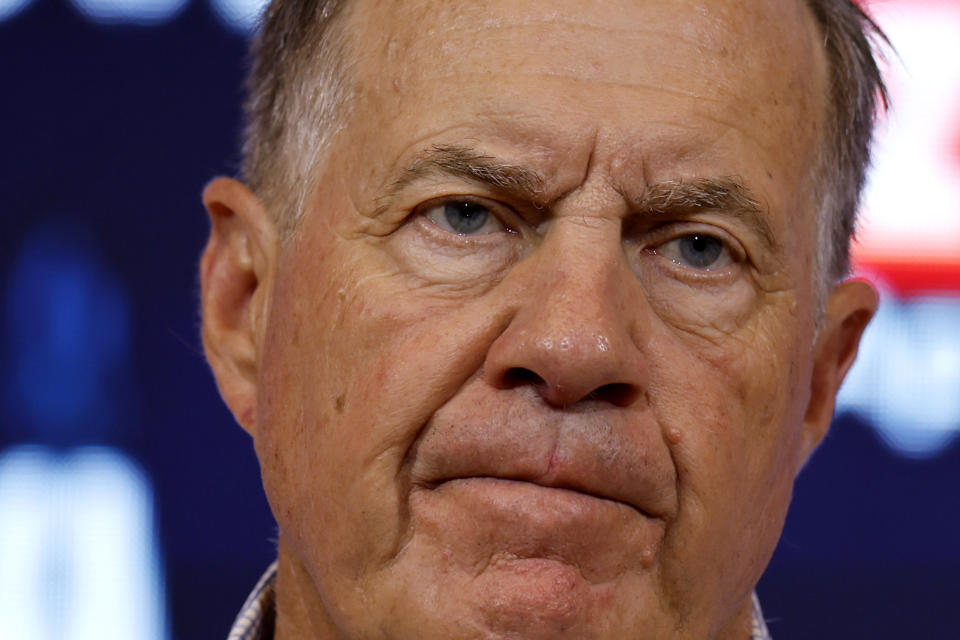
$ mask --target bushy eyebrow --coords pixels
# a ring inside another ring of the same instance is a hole
[[[647,185],[640,197],[630,203],[635,215],[646,216],[688,215],[703,211],[719,211],[736,218],[757,234],[772,252],[778,250],[779,244],[767,220],[767,214],[748,188],[735,175],[684,180],[670,180]],[[544,206],[544,178],[537,172],[522,166],[501,162],[470,147],[457,145],[435,145],[421,152],[404,168],[399,176],[390,186],[384,200],[390,199],[415,181],[437,174],[460,177],[498,190],[516,198]]]
[[[416,156],[389,188],[388,197],[394,195],[415,181],[436,173],[460,177],[489,186],[513,196],[535,202],[541,197],[544,181],[542,176],[529,168],[497,161],[494,157],[482,154],[468,147],[455,145],[435,145]]]
[[[731,176],[665,181],[648,185],[639,199],[631,203],[638,214],[656,216],[690,214],[702,211],[719,211],[738,219],[758,235],[772,252],[779,250],[779,243],[767,220],[768,215],[755,197],[739,178]]]

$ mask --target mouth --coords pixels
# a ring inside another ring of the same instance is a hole
[[[490,492],[503,491],[504,487],[528,489],[531,496],[582,504],[591,501],[627,509],[644,518],[667,522],[675,507],[675,471],[670,462],[670,457],[648,447],[640,447],[624,438],[599,444],[586,438],[570,438],[564,441],[552,437],[519,439],[515,436],[499,438],[489,429],[460,429],[454,438],[444,437],[442,430],[433,431],[416,448],[409,468],[411,488],[440,493],[455,486],[467,485]]]
[[[426,490],[442,492],[451,489],[459,490],[465,488],[475,492],[504,493],[514,493],[524,490],[528,493],[535,492],[540,494],[539,502],[559,502],[580,510],[592,501],[635,512],[646,519],[662,520],[663,516],[654,514],[636,505],[612,495],[590,490],[577,483],[562,482],[555,478],[549,479],[500,475],[465,475],[441,478],[430,481],[417,483],[419,487]]]
[[[544,570],[544,562],[555,563],[556,567],[573,567],[588,583],[599,584],[611,581],[629,565],[639,570],[651,567],[666,528],[665,523],[622,501],[558,483],[547,485],[535,481],[486,475],[451,477],[420,485],[410,495],[411,512],[416,523],[413,529],[417,534],[439,542],[442,557],[453,558],[458,565],[472,575],[508,565],[521,572]]]
[[[510,501],[521,494],[546,509],[575,512],[614,509],[626,515],[666,525],[677,512],[677,472],[658,425],[649,413],[593,412],[580,413],[553,411],[536,405],[498,407],[493,403],[479,412],[475,402],[463,407],[453,402],[431,417],[407,452],[402,468],[407,487],[424,496],[466,490],[478,501]],[[521,512],[531,511],[520,504],[513,505]]]

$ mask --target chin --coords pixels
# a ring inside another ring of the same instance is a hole
[[[553,640],[559,638],[575,638],[579,640],[635,640],[639,638],[672,638],[675,625],[659,614],[663,611],[655,605],[648,590],[625,589],[618,583],[593,584],[586,580],[578,567],[556,559],[504,557],[492,560],[475,575],[463,576],[453,584],[438,585],[435,594],[442,602],[456,592],[454,611],[446,612],[458,621],[457,625],[437,624],[435,634],[421,630],[417,640],[483,639],[488,640]],[[424,616],[437,615],[437,611],[423,611]],[[417,603],[422,607],[424,599]]]

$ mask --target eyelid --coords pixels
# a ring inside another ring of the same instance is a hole
[[[466,202],[481,205],[489,209],[492,215],[499,223],[503,227],[503,231],[514,233],[519,233],[521,229],[522,217],[510,206],[498,201],[475,195],[460,195],[453,194],[434,197],[418,204],[411,210],[411,218],[421,217],[426,218],[426,213],[435,208],[450,203]],[[439,227],[434,221],[428,221],[432,224]],[[452,230],[447,232],[454,233]]]
[[[658,247],[683,236],[699,234],[709,236],[721,241],[730,254],[734,263],[745,263],[749,258],[748,253],[744,247],[737,239],[724,229],[715,225],[694,221],[671,221],[659,225],[643,234],[640,243],[644,250],[653,251]]]

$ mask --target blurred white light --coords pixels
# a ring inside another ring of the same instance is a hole
[[[929,457],[943,451],[960,433],[960,302],[960,298],[932,298],[901,302],[885,293],[877,315],[865,333],[857,362],[849,373],[838,397],[838,411],[852,411],[867,419],[885,444],[901,455],[914,458]]]
[[[268,3],[268,0],[211,0],[215,12],[224,24],[232,30],[246,34],[254,29],[261,14]]]
[[[0,22],[14,16],[23,10],[32,0],[0,0]]]
[[[150,26],[165,22],[176,16],[186,5],[189,0],[72,0],[75,7],[85,16],[94,22],[105,24],[129,23]]]
[[[153,531],[151,494],[145,475],[123,454],[107,447],[87,447],[61,455],[41,446],[21,446],[3,452],[0,459],[0,638],[29,638],[33,640],[165,640],[166,626],[157,544]]]
[[[892,107],[887,120],[879,129],[872,170],[864,196],[864,225],[858,237],[861,255],[891,257],[904,254],[921,257],[948,256],[955,260],[960,253],[960,154],[957,147],[960,139],[960,3],[950,1],[936,2],[875,2],[870,6],[875,18],[887,34],[896,50],[885,73],[892,100]]]

